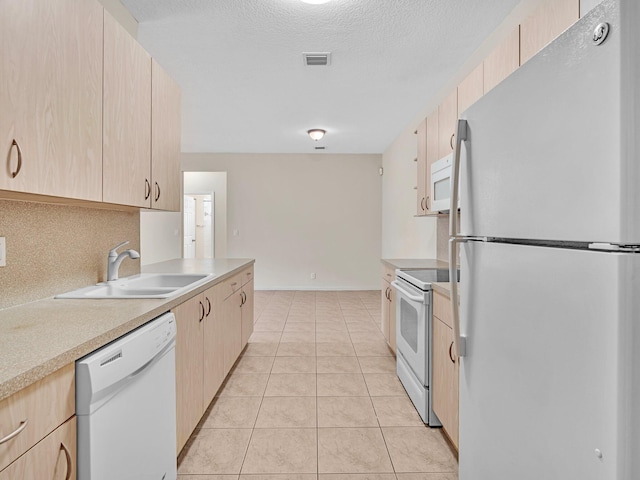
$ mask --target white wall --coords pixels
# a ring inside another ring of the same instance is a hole
[[[184,193],[208,193],[210,192],[214,194],[214,220],[215,224],[214,229],[214,256],[217,258],[227,258],[227,176],[226,172],[195,172],[184,171]]]
[[[416,217],[416,199],[417,193],[414,189],[417,183],[417,164],[414,160],[417,154],[417,144],[416,137],[412,131],[407,130],[401,134],[385,152],[383,156],[382,219],[383,228],[382,241],[382,258],[436,258],[436,217]]]
[[[182,257],[182,216],[180,212],[164,212],[144,210],[140,212],[140,244],[141,264],[146,265],[163,261]]]
[[[381,238],[381,178],[378,173],[381,162],[381,155],[281,154],[195,154],[183,154],[183,170],[188,171],[227,171],[227,256],[256,258],[256,289],[379,289]],[[318,276],[314,281],[310,277],[312,271]],[[238,237],[232,234],[237,229]]]

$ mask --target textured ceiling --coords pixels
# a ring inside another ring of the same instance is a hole
[[[138,40],[176,79],[182,88],[183,122],[182,147],[184,152],[238,152],[309,153],[317,145],[326,146],[326,153],[382,153],[400,132],[457,71],[468,57],[516,6],[520,0],[333,0],[323,5],[310,5],[298,0],[121,0],[139,22]],[[330,67],[305,67],[302,52],[332,52]],[[315,143],[305,133],[309,128],[327,129],[325,140]]]

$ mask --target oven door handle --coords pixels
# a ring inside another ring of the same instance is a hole
[[[424,296],[417,296],[412,294],[403,288],[401,284],[396,280],[394,280],[391,284],[392,286],[402,294],[408,298],[413,301],[418,301],[416,302],[424,303]]]

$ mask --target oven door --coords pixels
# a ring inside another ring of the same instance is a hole
[[[428,367],[427,363],[428,333],[428,319],[431,312],[431,307],[429,301],[430,296],[402,280],[398,279],[391,283],[397,291],[396,298],[396,348],[402,355],[417,378],[424,386],[428,385],[427,379]]]

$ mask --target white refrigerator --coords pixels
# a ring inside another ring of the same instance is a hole
[[[452,202],[460,195],[460,226],[451,214],[450,260],[453,268],[460,250],[460,311],[453,328],[460,357],[459,480],[638,480],[640,474],[640,0],[606,0],[461,115],[454,155],[458,168]]]

